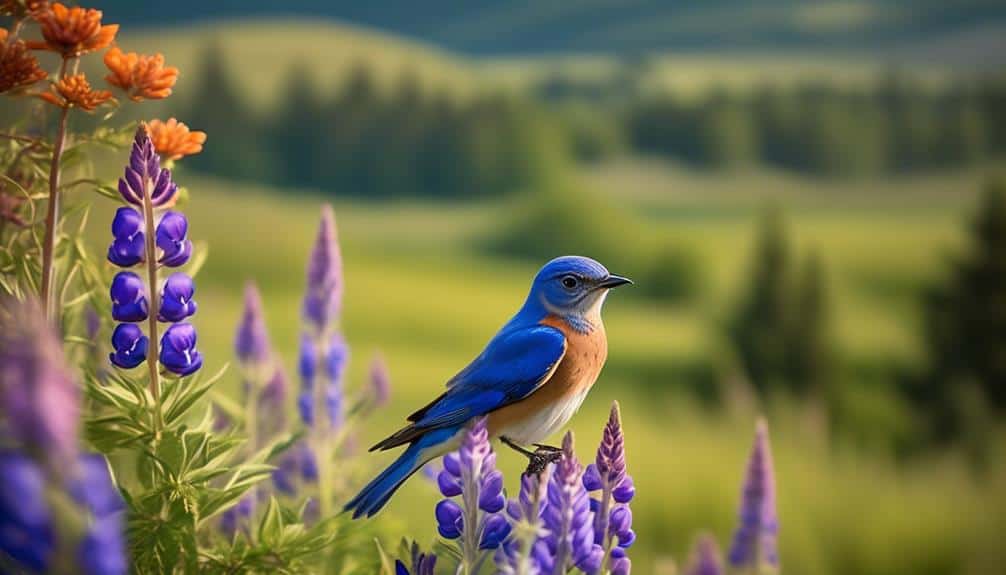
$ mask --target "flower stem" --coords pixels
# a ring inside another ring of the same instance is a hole
[[[606,573],[610,566],[610,557],[614,539],[612,534],[609,533],[609,512],[611,507],[612,493],[614,487],[611,483],[610,477],[605,479],[600,500],[600,507],[595,515],[595,533],[602,533],[602,543],[604,554],[601,571],[602,573]]]
[[[60,200],[59,193],[60,162],[66,139],[66,131],[69,108],[61,108],[56,138],[53,144],[53,153],[50,166],[49,183],[49,197],[42,250],[42,269],[41,296],[46,317],[51,319],[55,312],[55,306],[52,300],[53,262],[59,217]],[[65,76],[69,60],[64,58],[61,63],[57,80],[61,79]]]
[[[145,227],[146,264],[148,275],[148,335],[149,339],[147,361],[150,380],[150,389],[154,402],[154,426],[155,434],[159,435],[163,427],[163,418],[160,394],[160,384],[158,364],[159,349],[158,318],[160,301],[158,291],[158,281],[155,236],[156,232],[151,194],[154,183],[145,175],[143,186],[143,204]]]

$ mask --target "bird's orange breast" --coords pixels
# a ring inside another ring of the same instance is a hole
[[[584,333],[572,329],[563,319],[550,315],[540,323],[560,330],[566,338],[566,351],[553,373],[541,387],[527,397],[493,412],[487,417],[490,435],[497,436],[523,421],[545,411],[552,410],[563,411],[561,406],[576,402],[569,414],[557,416],[564,421],[555,421],[559,426],[563,425],[598,378],[607,356],[607,343],[603,325],[599,321],[592,331]]]

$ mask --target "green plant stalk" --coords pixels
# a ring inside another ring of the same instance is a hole
[[[55,308],[52,291],[55,246],[58,229],[60,204],[60,163],[65,144],[69,110],[68,106],[61,109],[56,137],[53,144],[53,153],[50,165],[49,180],[49,193],[42,250],[42,264],[41,297],[45,316],[51,320],[55,313]],[[65,57],[61,62],[57,82],[65,76],[69,60]]]
[[[608,524],[612,498],[612,492],[615,486],[610,484],[610,479],[606,478],[600,501],[600,507],[596,515],[602,519],[595,526],[596,529],[603,529],[603,557],[601,573],[606,573],[610,570],[611,556],[611,552],[614,546],[614,538],[612,534],[608,532]]]
[[[156,440],[163,428],[163,418],[160,389],[160,376],[158,367],[159,345],[159,339],[157,318],[159,313],[158,280],[158,266],[156,254],[154,215],[151,195],[153,182],[145,175],[143,185],[143,206],[145,225],[145,239],[148,294],[148,336],[149,340],[147,359],[150,381],[150,390],[154,404],[153,422]]]
[[[315,382],[313,402],[314,418],[314,451],[318,468],[318,492],[320,517],[325,518],[332,516],[333,493],[332,488],[332,473],[333,447],[330,438],[330,422],[325,411],[325,395],[328,382],[327,375]],[[325,374],[325,354],[320,352],[324,347],[325,335],[320,335],[314,342],[315,348],[320,351],[316,355],[316,373]]]

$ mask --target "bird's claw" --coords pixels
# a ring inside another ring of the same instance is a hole
[[[535,452],[529,456],[529,462],[524,475],[539,475],[552,463],[558,462],[562,456],[562,449],[550,446],[538,444],[533,444],[536,448]]]

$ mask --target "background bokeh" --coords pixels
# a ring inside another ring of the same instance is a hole
[[[1006,6],[995,1],[675,2],[300,2],[93,2],[111,22],[129,23],[118,43],[128,50],[162,53],[183,72],[172,99],[142,107],[143,118],[173,116],[210,135],[205,152],[186,161],[178,178],[189,190],[190,235],[211,247],[198,287],[200,341],[210,373],[229,360],[245,281],[259,283],[274,342],[294,367],[305,264],[323,201],[335,205],[346,269],[345,332],[352,346],[351,381],[363,386],[369,359],[379,351],[391,367],[395,400],[366,423],[361,445],[388,433],[470,359],[522,301],[532,275],[544,261],[566,252],[593,256],[638,284],[609,298],[605,313],[610,345],[609,365],[572,426],[584,458],[596,444],[611,400],[622,402],[630,467],[638,489],[634,562],[638,573],[659,572],[684,554],[697,530],[709,529],[724,543],[735,520],[742,468],[757,414],[768,415],[777,463],[783,570],[803,574],[986,574],[1006,571],[1006,431],[1006,191],[998,180],[1006,147]],[[434,488],[415,479],[378,520],[427,540],[433,535]],[[111,213],[95,209],[90,232],[100,253]],[[389,458],[374,454],[365,469],[344,470],[356,482]],[[503,454],[504,468],[516,471],[521,461]],[[236,394],[236,375],[224,384]]]

